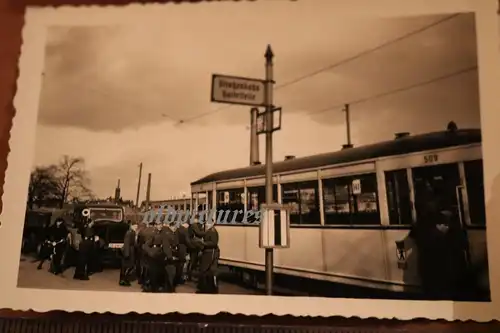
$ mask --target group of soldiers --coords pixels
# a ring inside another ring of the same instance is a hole
[[[193,279],[193,272],[198,269],[198,276],[197,293],[218,293],[218,285],[216,272],[219,258],[218,233],[215,224],[202,224],[196,220],[191,223],[186,223],[179,225],[175,222],[167,223],[157,221],[152,225],[148,226],[144,224],[131,224],[129,230],[126,234],[122,251],[123,256],[119,282],[121,286],[130,286],[134,270],[138,281],[145,292],[165,292],[170,293],[175,292],[177,286]]]
[[[78,227],[78,233],[81,237],[78,243],[78,249],[73,251],[69,243],[70,233],[63,218],[58,218],[53,225],[49,225],[44,228],[44,233],[39,255],[39,263],[37,269],[42,269],[45,262],[50,260],[50,264],[49,271],[56,275],[62,273],[69,265],[70,258],[71,254],[75,254],[74,260],[75,262],[75,270],[73,278],[80,280],[89,280],[89,275],[102,271],[101,259],[99,253],[102,246],[102,241],[95,234],[93,227],[93,222],[89,219],[84,223]]]
[[[175,292],[176,286],[192,280],[194,272],[198,270],[197,293],[218,293],[217,270],[220,251],[218,245],[218,233],[214,223],[200,223],[195,219],[193,222],[179,225],[176,221],[169,223],[157,221],[149,225],[129,222],[129,229],[125,235],[122,251],[122,264],[119,280],[120,286],[130,286],[134,276],[145,292]],[[73,243],[69,245],[70,233],[63,218],[58,218],[53,225],[47,225],[44,229],[44,237],[40,251],[38,269],[42,269],[45,262],[50,260],[49,271],[57,275],[63,272],[69,265],[70,261],[76,265],[73,279],[84,280],[89,280],[89,275],[102,271],[100,252],[104,243],[95,234],[92,220],[88,218],[78,226],[77,232],[80,236],[76,249],[72,250]],[[73,253],[72,260],[68,260]]]

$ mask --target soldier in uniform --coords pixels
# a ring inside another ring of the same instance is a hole
[[[131,274],[135,267],[136,263],[136,247],[137,231],[138,225],[130,223],[129,229],[125,235],[124,240],[124,244],[122,250],[122,267],[121,267],[119,284],[122,286],[130,286],[130,280]]]
[[[46,222],[45,222],[43,227],[42,230],[42,234],[39,254],[38,255],[39,265],[38,263],[37,269],[40,270],[43,268],[43,265],[46,260],[49,260],[51,254],[53,250],[52,247],[51,236],[50,232],[51,228],[50,224],[50,220]]]
[[[145,288],[145,291],[159,292],[163,291],[165,278],[165,257],[163,249],[164,238],[163,227],[163,222],[157,220],[155,223],[155,229],[151,236],[146,241],[144,248],[147,254],[148,271],[149,279],[149,288]]]
[[[144,281],[144,271],[145,271],[142,258],[143,254],[143,250],[142,248],[145,242],[144,237],[144,232],[146,228],[146,224],[142,222],[138,224],[138,227],[136,233],[135,252],[136,256],[135,257],[135,267],[137,280],[140,285],[142,285]]]
[[[218,293],[217,269],[220,252],[218,244],[219,237],[218,232],[215,227],[215,221],[209,224],[205,224],[206,231],[203,240],[203,248],[200,263],[200,275],[198,281],[198,293]]]
[[[202,240],[205,234],[204,229],[203,231],[203,226],[199,223],[198,218],[194,218],[196,219],[190,224],[188,228],[189,244],[188,243],[189,249],[189,254],[190,258],[187,270],[187,278],[190,282],[192,279],[193,272],[197,267],[199,259],[199,254],[203,247]]]
[[[103,253],[103,247],[104,243],[102,239],[100,239],[100,237],[95,234],[95,231],[92,232],[94,236],[90,254],[89,269],[89,274],[91,274],[104,271],[103,270],[103,259],[102,261]]]
[[[141,273],[139,279],[144,291],[148,291],[150,288],[150,276],[151,278],[150,270],[150,266],[149,249],[147,245],[148,241],[154,236],[156,228],[154,225],[147,224],[139,233],[137,246],[140,247],[140,253],[141,251],[140,257]]]
[[[61,262],[66,245],[66,240],[67,242],[69,232],[65,224],[64,219],[58,218],[55,223],[50,229],[50,240],[52,241],[53,251],[51,258],[51,272],[56,275],[60,274],[63,270],[61,264]]]
[[[178,246],[178,261],[176,267],[175,279],[174,281],[175,285],[183,284],[185,282],[184,271],[184,267],[186,262],[186,258],[188,250],[191,244],[189,235],[189,231],[188,229],[189,225],[187,222],[182,224],[177,228],[176,233],[179,245]]]
[[[85,280],[89,280],[89,266],[94,245],[95,239],[95,234],[93,228],[93,221],[85,217],[83,222],[79,228],[79,232],[82,238],[81,242],[79,245],[77,263],[73,279]]]
[[[164,289],[167,292],[175,292],[176,283],[175,279],[176,275],[176,268],[178,267],[180,259],[179,256],[179,242],[178,235],[175,231],[175,226],[176,222],[172,222],[162,231],[163,237],[162,246],[164,257],[165,262]]]

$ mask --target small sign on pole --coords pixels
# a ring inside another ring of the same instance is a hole
[[[264,80],[234,76],[221,75],[217,74],[212,74],[211,102],[215,102],[229,104],[235,104],[253,106],[265,106],[265,82]]]
[[[275,248],[290,248],[290,238],[289,207],[277,204],[268,205],[264,204],[260,207],[263,214],[260,223],[260,231],[259,244],[260,248],[266,248],[270,249]]]
[[[352,182],[352,190],[354,195],[358,195],[361,194],[361,183],[360,179],[354,179]]]
[[[273,119],[273,125],[272,132],[277,131],[281,129],[282,109],[281,107],[277,107],[272,109]],[[266,112],[262,112],[258,114],[257,119],[257,133],[258,135],[263,134],[267,132],[266,119]]]

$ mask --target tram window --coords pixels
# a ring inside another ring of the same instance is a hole
[[[325,220],[325,224],[332,225],[375,225],[380,224],[380,219],[378,207],[376,174],[369,174],[350,177],[346,177],[331,179],[323,179],[323,196]],[[357,191],[353,191],[353,180],[359,184]]]
[[[464,162],[468,202],[469,206],[470,222],[473,225],[486,226],[485,207],[484,180],[483,171],[483,165],[482,160],[476,160],[474,161]]]
[[[408,185],[407,170],[405,169],[391,171],[385,172],[386,189],[389,214],[389,223],[392,225],[408,225],[412,224],[412,209],[409,183]]]
[[[266,203],[266,191],[264,186],[260,186],[256,187],[247,187],[247,210],[259,211],[261,205]],[[273,201],[277,202],[278,194],[277,186],[275,183],[273,186]],[[256,221],[256,217],[253,215],[249,215],[246,222],[251,223],[259,222],[261,221]]]
[[[234,220],[235,223],[242,223],[244,216],[244,199],[243,197],[244,191],[243,187],[238,189],[232,189],[217,191],[217,208],[217,218],[226,223],[230,223]],[[219,217],[220,214],[224,214],[223,215]]]
[[[319,203],[318,181],[308,181],[306,182],[292,183],[282,184],[282,203],[290,205],[291,209],[290,212],[290,224],[320,224]]]
[[[192,193],[192,205],[194,210],[197,210],[198,208],[199,203],[198,198],[198,193]]]
[[[212,209],[213,207],[213,191],[208,191],[208,195],[207,200],[208,209]]]

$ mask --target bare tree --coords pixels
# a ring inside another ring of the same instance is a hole
[[[71,157],[65,154],[57,166],[60,197],[60,207],[62,208],[65,202],[82,199],[86,197],[90,198],[93,196],[91,190],[89,189],[90,181],[88,173],[85,169],[85,162],[83,158],[79,157]]]
[[[28,198],[27,203],[29,208],[32,209],[34,204],[38,205],[45,202],[49,200],[56,200],[60,198],[59,185],[59,181],[57,175],[57,167],[53,165],[45,167],[36,167],[31,173],[30,177],[30,181],[28,191]]]

